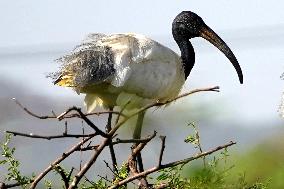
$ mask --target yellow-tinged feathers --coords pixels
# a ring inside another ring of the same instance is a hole
[[[95,94],[86,94],[84,101],[84,103],[87,109],[88,114],[89,113],[93,111],[95,110],[93,109],[95,109],[97,105],[102,106],[103,106],[103,101]]]
[[[58,85],[59,86],[68,87],[72,87],[74,86],[73,81],[73,76],[70,74],[66,75],[61,75],[55,82],[54,80],[54,84]]]

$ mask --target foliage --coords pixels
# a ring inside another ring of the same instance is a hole
[[[203,165],[194,168],[194,166],[190,166],[190,170],[186,171],[186,165],[177,166],[162,170],[158,173],[160,173],[156,178],[156,186],[159,186],[164,183],[168,183],[166,188],[183,189],[214,189],[218,188],[223,189],[268,189],[269,182],[262,183],[258,181],[249,185],[246,181],[245,174],[232,175],[234,166],[228,165],[228,161],[229,155],[227,148],[226,148],[220,153],[219,157],[215,156],[209,162],[203,157]],[[193,127],[193,133],[187,136],[184,141],[191,144],[200,151],[201,154],[203,150],[201,146],[199,133],[197,127],[194,122],[187,125]],[[228,177],[231,176],[237,178],[236,180],[229,180]]]
[[[260,176],[260,174],[264,175],[264,173],[272,172],[273,162],[280,162],[283,152],[275,152],[267,153],[266,148],[272,149],[270,146],[261,145],[263,147],[253,150],[244,157],[239,157],[240,161],[230,155],[227,149],[225,149],[210,159],[203,159],[196,164],[191,165],[185,164],[165,169],[159,171],[157,176],[151,179],[152,183],[157,187],[165,184],[165,188],[184,189],[197,189],[201,188],[208,189],[214,188],[221,189],[259,189],[276,188],[283,185],[279,184],[277,185],[273,183],[273,179],[269,179],[269,177]],[[4,181],[16,181],[22,188],[26,188],[33,178],[22,175],[19,169],[21,163],[14,157],[15,149],[8,146],[11,140],[11,135],[7,134],[4,141],[1,145],[3,159],[0,161],[0,165],[7,167],[8,173]],[[94,178],[89,180],[85,176],[78,188],[83,189],[105,189],[109,186],[126,178],[129,176],[129,172],[127,164],[125,163],[119,167],[114,179],[109,180],[107,177]],[[200,152],[202,152],[201,142],[197,127],[193,122],[189,124],[193,129],[193,134],[190,134],[186,137],[185,142],[191,144]],[[56,175],[60,176],[63,182],[72,180],[72,170],[65,170],[62,166],[58,165],[52,168]],[[46,189],[49,189],[58,184],[53,181],[45,180],[44,185]],[[269,167],[263,167],[264,171],[260,172],[254,172],[259,164],[271,163]],[[278,160],[269,157],[271,153],[273,153],[280,157]],[[283,170],[276,173],[280,178],[283,174]],[[258,176],[253,179],[250,173]],[[279,169],[283,169],[283,164],[277,164],[280,165]],[[125,189],[127,186],[121,186],[120,189]],[[230,164],[234,161],[234,166]],[[277,170],[276,165],[273,170]],[[244,172],[246,169],[246,175]]]
[[[8,173],[5,178],[6,181],[15,181],[23,188],[25,188],[26,187],[28,183],[30,183],[34,176],[30,177],[24,176],[22,175],[19,169],[20,163],[14,156],[15,150],[15,148],[10,148],[9,145],[12,135],[10,134],[6,134],[5,139],[6,140],[2,143],[1,144],[1,148],[2,152],[1,154],[4,159],[0,161],[0,165],[5,166],[7,169]]]

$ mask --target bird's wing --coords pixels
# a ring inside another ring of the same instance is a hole
[[[112,77],[115,73],[114,64],[114,55],[110,47],[101,44],[100,40],[106,36],[102,34],[90,34],[83,40],[81,44],[75,47],[73,51],[69,54],[68,54],[56,60],[61,64],[59,70],[49,75],[54,79],[54,83],[61,86],[73,87],[78,89],[90,84],[95,84],[100,83],[106,81]]]
[[[116,87],[122,87],[131,72],[129,65],[133,62],[138,63],[145,60],[145,53],[141,47],[141,42],[135,35],[127,34],[119,34],[107,35],[94,33],[96,34],[90,34],[84,39],[80,45],[76,46],[74,50],[70,53],[56,60],[61,64],[60,70],[49,75],[54,79],[54,83],[58,85],[76,88],[81,88],[90,85],[98,84],[104,82],[110,83]]]
[[[61,64],[59,71],[54,73],[53,77],[57,85],[72,87],[78,92],[86,93],[93,96],[87,101],[93,102],[98,96],[103,98],[104,104],[108,95],[113,101],[112,95],[118,95],[122,93],[133,94],[138,96],[142,99],[161,100],[170,98],[178,93],[184,81],[183,71],[179,56],[174,52],[161,44],[142,35],[136,34],[115,34],[111,35],[95,34],[91,34],[69,54],[64,56],[58,60]],[[116,99],[125,99],[119,97]]]

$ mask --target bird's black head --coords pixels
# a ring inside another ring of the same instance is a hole
[[[224,53],[226,57],[230,60],[234,67],[237,72],[239,79],[240,83],[243,83],[243,76],[241,68],[236,58],[233,53],[227,45],[210,27],[206,25],[201,17],[194,13],[190,11],[184,11],[177,15],[172,24],[172,30],[173,36],[175,40],[178,44],[185,44],[183,42],[195,37],[201,37],[205,39],[215,46],[216,47],[222,52]]]
[[[172,30],[175,40],[180,40],[180,38],[186,38],[188,39],[201,36],[200,35],[200,32],[205,25],[205,24],[201,17],[200,17],[196,14],[190,11],[184,11],[177,15],[172,24]]]

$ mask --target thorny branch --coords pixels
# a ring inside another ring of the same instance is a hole
[[[96,161],[99,156],[106,146],[124,143],[137,143],[133,149],[128,161],[128,165],[131,171],[132,175],[125,179],[115,183],[115,184],[109,188],[116,188],[124,185],[137,179],[143,180],[147,175],[162,169],[186,163],[199,158],[210,154],[219,150],[235,144],[233,141],[227,144],[208,151],[209,152],[203,152],[189,158],[182,160],[173,162],[166,164],[162,164],[162,160],[165,147],[165,137],[161,137],[162,145],[157,166],[139,173],[136,167],[136,156],[147,144],[150,141],[156,136],[156,132],[152,135],[143,139],[116,139],[116,141],[111,141],[116,134],[116,131],[126,122],[132,117],[155,106],[163,106],[179,99],[195,93],[208,91],[219,92],[219,86],[215,87],[196,89],[165,102],[158,102],[148,105],[129,115],[126,115],[122,113],[127,104],[122,109],[120,112],[116,111],[106,111],[91,113],[83,113],[80,108],[72,107],[58,116],[52,111],[52,115],[41,116],[34,113],[25,107],[15,99],[13,99],[20,108],[33,117],[40,119],[56,119],[61,120],[76,117],[83,120],[96,131],[93,133],[80,135],[64,133],[60,135],[48,136],[22,133],[11,131],[5,131],[16,136],[20,136],[32,138],[40,138],[49,140],[59,138],[82,138],[82,140],[60,156],[53,162],[42,172],[34,179],[29,189],[34,189],[41,179],[70,155],[77,151],[93,150],[93,154],[78,173],[73,177],[73,181],[69,183],[71,176],[69,174],[69,178],[64,180],[65,187],[71,189],[77,188],[80,181],[89,169]],[[87,116],[96,115],[98,116],[102,114],[116,114],[117,118],[113,127],[105,133],[96,126]],[[91,146],[89,142],[86,148],[82,146],[91,139],[97,135],[104,137],[101,143],[98,145]],[[70,114],[71,111],[76,111],[76,113]],[[3,184],[7,188],[8,185]]]

